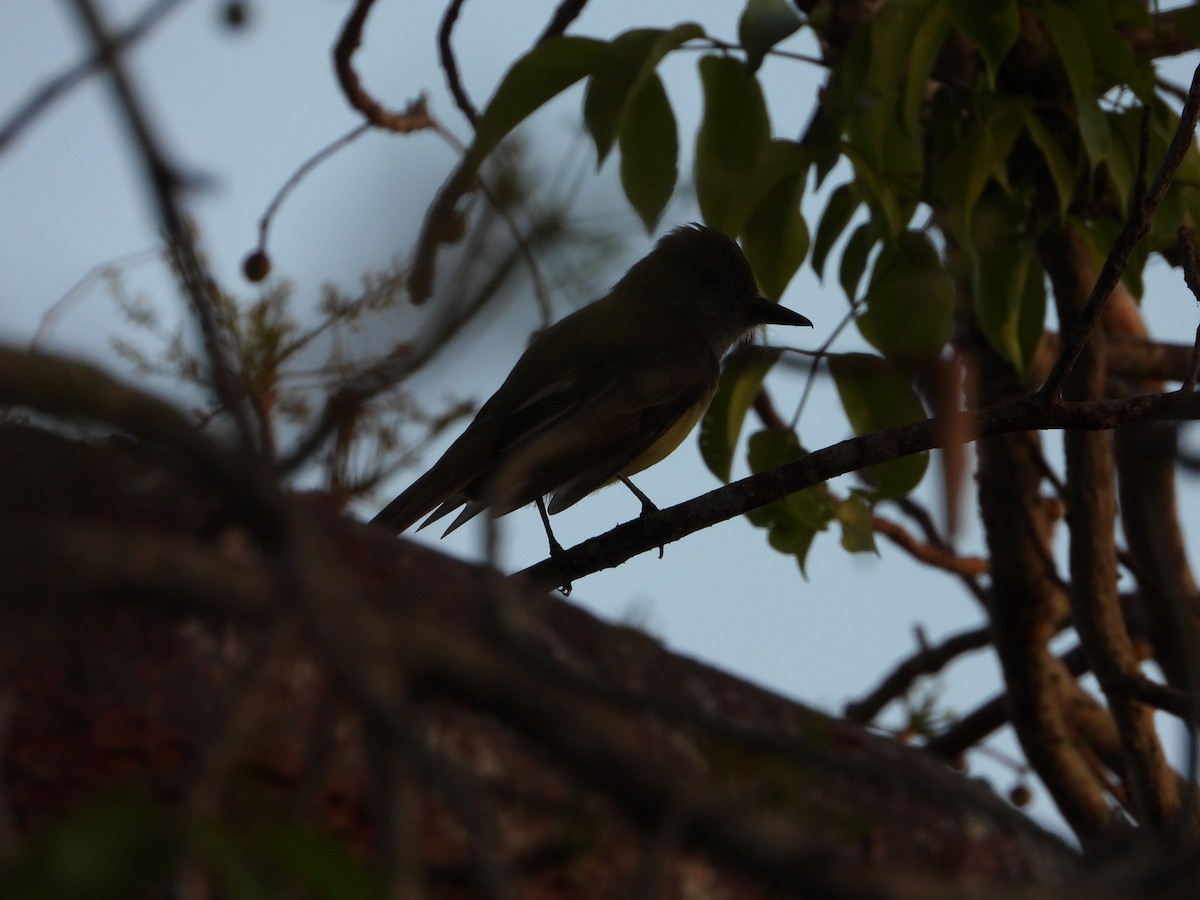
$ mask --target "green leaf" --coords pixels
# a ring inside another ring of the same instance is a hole
[[[950,154],[939,172],[938,193],[954,212],[958,223],[962,223],[963,231],[967,232],[971,213],[989,182],[994,180],[1006,191],[1010,190],[1008,176],[1008,162],[1014,143],[1026,124],[1025,118],[1016,103],[1002,102],[995,105],[978,126],[971,130]]]
[[[471,158],[477,166],[499,142],[538,108],[592,72],[607,45],[601,40],[574,36],[558,36],[545,42],[518,59],[506,73],[477,121],[474,140],[470,149]]]
[[[996,196],[980,204],[973,214],[971,252],[973,263],[972,281],[973,299],[978,322],[988,342],[1024,376],[1028,371],[1044,330],[1046,298],[1043,270],[1036,257],[1033,239],[1025,233],[1026,206],[1020,199]]]
[[[860,492],[855,491],[835,506],[835,514],[842,527],[841,545],[848,552],[878,552],[874,539],[873,513],[869,504]]]
[[[764,294],[772,300],[778,300],[803,262],[809,248],[809,231],[800,209],[800,200],[803,194],[804,180],[803,175],[791,175],[779,182],[775,189],[767,195],[745,222],[742,232],[743,248]]]
[[[355,858],[343,843],[329,835],[303,825],[274,826],[257,837],[255,842],[263,854],[295,886],[302,889],[302,895],[317,900],[377,900],[384,895],[383,887],[376,872],[365,863]]]
[[[1026,103],[1019,103],[1017,107],[1022,113],[1029,136],[1042,155],[1058,196],[1060,220],[1064,218],[1074,196],[1075,184],[1075,177],[1073,169],[1062,148],[1038,116],[1032,107]]]
[[[584,100],[584,121],[596,144],[599,165],[603,163],[612,147],[627,109],[664,56],[686,41],[704,36],[703,28],[694,23],[684,23],[667,30],[646,28],[629,30],[617,36],[606,46],[593,68],[593,72]]]
[[[747,55],[746,65],[751,75],[758,70],[766,53],[776,45],[797,31],[803,24],[803,20],[789,0],[749,0],[740,18],[738,28],[739,41]]]
[[[835,242],[844,230],[861,202],[859,198],[853,182],[848,182],[839,186],[832,192],[818,225],[812,251],[812,266],[818,277],[823,278],[823,270],[826,259]]]
[[[822,486],[814,486],[801,490],[747,514],[747,518],[756,526],[768,529],[768,542],[775,550],[795,557],[802,574],[805,574],[806,558],[816,533],[825,529],[834,516],[834,510]],[[772,429],[757,432],[750,437],[748,443],[748,460],[752,473],[762,472],[802,458],[808,454],[801,448],[793,431]]]
[[[921,21],[912,42],[907,76],[905,82],[903,109],[905,130],[910,137],[921,137],[920,113],[926,97],[932,71],[950,30],[950,20],[946,6],[936,2]]]
[[[884,246],[875,262],[866,297],[866,311],[857,318],[858,329],[868,341],[890,359],[906,363],[927,360],[938,354],[950,336],[954,300],[953,287],[936,250],[925,235],[919,232],[909,231]]]
[[[734,198],[728,212],[731,221],[744,222],[751,212],[769,197],[784,180],[794,176],[806,176],[809,164],[809,153],[799,142],[783,139],[773,139],[765,142],[758,151],[752,175],[742,192]]]
[[[146,803],[116,796],[93,801],[37,835],[17,861],[0,871],[0,895],[7,900],[78,900],[154,896],[166,891],[179,856],[180,834],[172,819],[162,811]]]
[[[878,241],[879,230],[873,222],[867,222],[857,227],[844,248],[839,267],[839,281],[848,299],[852,302],[857,298],[857,289],[872,249]]]
[[[1101,82],[1101,91],[1120,85],[1128,86],[1142,103],[1152,103],[1155,98],[1155,72],[1149,55],[1140,61],[1135,57],[1131,43],[1117,28],[1112,15],[1109,0],[1066,0],[1085,32]],[[1123,24],[1146,28],[1149,24],[1144,3],[1138,3],[1134,13],[1137,20]]]
[[[1058,57],[1066,73],[1076,105],[1076,117],[1081,139],[1093,168],[1105,161],[1110,151],[1111,137],[1107,120],[1099,105],[1092,52],[1084,28],[1075,14],[1065,6],[1048,2],[1037,5],[1036,9],[1058,51]]]
[[[742,221],[738,218],[744,196],[755,175],[760,156],[770,137],[770,126],[766,106],[759,83],[738,60],[728,57],[709,55],[700,58],[699,65],[704,95],[704,113],[697,137],[694,165],[694,180],[698,202],[704,221],[734,237],[741,233]]]
[[[956,28],[981,51],[988,72],[989,84],[994,87],[996,73],[1020,33],[1020,14],[1015,0],[947,0],[950,15]]]
[[[809,244],[808,228],[800,209],[808,168],[808,154],[798,142],[772,139],[763,148],[754,175],[744,195],[749,206],[737,202],[731,212],[733,219],[744,222],[741,231],[743,248],[766,296],[777,301],[806,257]]]
[[[621,122],[618,137],[621,161],[620,171],[623,190],[648,231],[653,231],[674,190],[677,177],[678,137],[675,117],[660,78],[652,72],[629,106]]]
[[[914,209],[924,175],[922,139],[906,130],[904,122],[905,86],[912,77],[922,78],[919,71],[913,72],[911,53],[914,41],[938,0],[891,0],[878,10],[869,25],[869,55],[864,61],[866,79],[857,83],[851,114],[847,117],[844,153],[852,162],[861,184],[866,190],[874,212],[880,214],[886,222],[889,233],[897,234],[905,227]],[[924,92],[924,79],[919,90]]]
[[[925,419],[924,409],[910,382],[893,364],[880,357],[869,354],[851,353],[830,355],[829,364],[842,403],[855,434],[863,435],[907,424]],[[867,471],[879,498],[886,499],[905,495],[920,483],[928,464],[928,453],[922,452],[870,467]]]
[[[718,388],[700,426],[699,443],[701,455],[709,469],[726,484],[731,476],[732,460],[746,415],[751,406],[764,378],[783,352],[781,348],[768,348],[746,344],[731,353],[724,362]]]

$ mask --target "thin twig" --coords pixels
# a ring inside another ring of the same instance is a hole
[[[960,718],[947,730],[930,738],[923,746],[928,752],[950,759],[959,756],[979,743],[1008,723],[1010,716],[1008,699],[1004,693],[1000,693]],[[1076,645],[1060,657],[1060,661],[1072,675],[1079,677],[1088,671],[1086,658],[1081,647]]]
[[[847,703],[844,708],[844,715],[851,720],[869,724],[887,704],[905,695],[913,683],[920,677],[937,673],[960,656],[988,646],[991,640],[990,629],[985,626],[957,634],[932,647],[923,645],[913,654],[901,662],[882,680],[880,684],[860,700]]]
[[[175,255],[192,314],[200,330],[214,390],[221,404],[233,418],[245,455],[253,455],[255,433],[239,382],[226,353],[217,313],[217,289],[199,251],[192,230],[178,202],[184,183],[174,165],[169,162],[150,126],[148,118],[121,61],[120,52],[92,0],[71,0],[89,35],[98,57],[108,70],[113,91],[141,157],[142,168],[157,206],[159,220]]]
[[[964,557],[930,543],[922,542],[896,522],[877,515],[872,518],[873,527],[878,533],[882,534],[918,561],[961,577],[972,578],[989,573],[990,565],[986,558],[974,556]]]
[[[268,205],[259,222],[259,235],[258,252],[265,252],[269,227],[279,208],[288,195],[312,169],[336,152],[349,144],[375,125],[371,121],[361,124],[326,146],[305,160],[278,190]]]
[[[1131,204],[1131,209],[1137,209],[1141,207],[1145,199],[1146,187],[1146,180],[1150,142],[1151,106],[1145,103],[1142,108],[1139,123],[1139,148],[1136,173]]]
[[[1178,240],[1185,282],[1196,300],[1200,303],[1200,272],[1198,268],[1195,244],[1192,229],[1182,225],[1178,230]],[[1186,376],[1179,389],[1181,393],[1191,393],[1195,388],[1200,370],[1200,324],[1198,324],[1192,352]]]
[[[438,45],[440,62],[445,72],[449,88],[457,106],[473,127],[477,123],[478,112],[462,85],[460,75],[451,40],[452,32],[465,0],[450,0],[441,21],[438,33]]]
[[[588,0],[564,0],[557,8],[550,21],[535,43],[539,45],[554,37],[562,35],[569,26],[581,13]]]
[[[53,78],[34,91],[0,129],[0,153],[22,132],[26,129],[57,100],[105,65],[107,57],[104,52],[99,51]],[[123,53],[143,38],[171,12],[181,4],[183,0],[156,0],[130,26],[114,35],[111,40],[111,52]]]
[[[411,133],[432,127],[432,121],[428,113],[425,96],[421,96],[402,111],[388,111],[364,89],[358,76],[352,65],[352,58],[361,43],[366,18],[375,0],[357,0],[334,47],[334,64],[339,83],[349,103],[366,117],[372,125],[398,133]]]

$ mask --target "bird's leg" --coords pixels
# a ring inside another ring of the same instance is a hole
[[[638,498],[642,505],[640,516],[643,519],[651,513],[659,511],[659,508],[650,499],[647,495],[634,485],[632,481],[625,475],[618,476],[623,484]],[[662,559],[664,554],[664,544],[658,545],[659,553],[659,558]]]
[[[555,537],[552,531],[547,510],[543,498],[538,496],[536,503],[548,540],[550,558],[560,562],[566,551]],[[565,596],[569,596],[572,590],[572,583],[568,581],[558,589]]]

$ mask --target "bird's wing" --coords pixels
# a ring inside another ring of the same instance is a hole
[[[676,348],[634,368],[606,364],[581,373],[573,380],[561,380],[556,391],[544,392],[511,412],[499,431],[498,458],[484,491],[497,516],[544,496],[554,494],[549,510],[557,512],[611,481],[687,417],[689,426],[710,397],[720,369],[709,348],[698,343],[681,342]]]

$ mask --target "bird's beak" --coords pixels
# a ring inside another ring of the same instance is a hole
[[[751,301],[751,314],[756,324],[769,324],[799,326],[813,326],[812,322],[802,315],[760,296]]]

